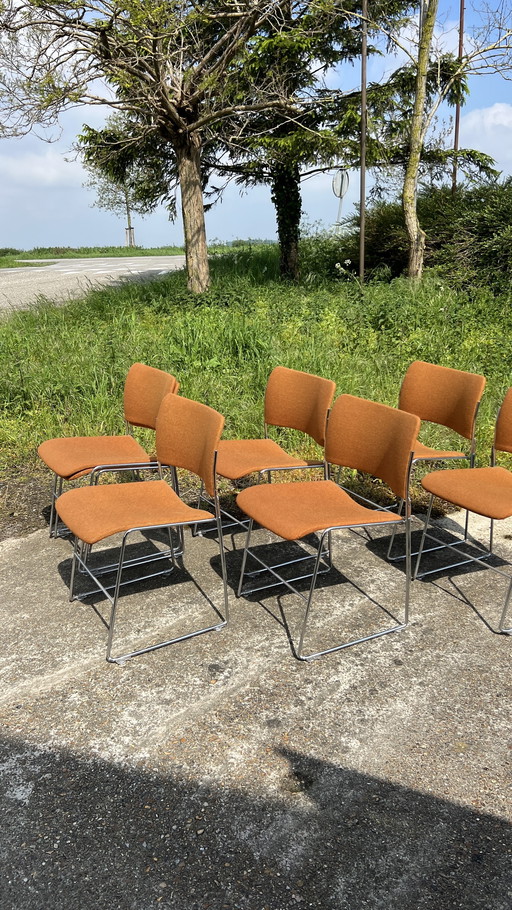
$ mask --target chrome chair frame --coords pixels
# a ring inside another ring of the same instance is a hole
[[[472,424],[472,432],[469,452],[463,455],[443,456],[439,458],[418,456],[412,460],[411,475],[416,465],[423,462],[435,464],[437,462],[467,460],[470,468],[475,467],[476,453],[476,422],[481,401],[477,401]],[[391,554],[395,539],[396,533],[396,527],[392,534],[389,544],[387,554],[387,559],[392,562],[401,560],[405,558],[404,553],[393,557]],[[437,550],[445,548],[449,544],[440,544],[423,551],[426,552],[433,552]],[[466,512],[464,540],[468,540],[469,516]],[[403,500],[398,500],[397,505],[397,513],[400,514],[403,507]],[[418,556],[419,550],[411,553],[411,557]]]
[[[426,537],[435,541],[439,540],[433,535],[428,533],[428,528],[430,523],[432,506],[435,496],[431,494],[420,543],[414,572],[413,580],[421,579],[429,575],[448,571],[472,563],[479,563],[493,556],[493,532],[494,520],[490,518],[489,545],[488,551],[477,541],[469,541],[467,536],[455,543],[450,543],[424,550],[424,544]],[[448,565],[444,565],[419,573],[421,559],[424,553],[448,547],[455,552],[461,554],[464,558]],[[496,566],[488,565],[487,568],[506,578],[509,582],[504,604],[499,622],[498,631],[503,634],[512,635],[512,626],[505,628],[505,622],[512,593],[512,576]],[[481,549],[483,553],[470,556],[461,549],[461,544],[469,544],[477,549]],[[466,528],[468,514],[466,512]]]
[[[352,530],[369,527],[390,526],[390,522],[372,522],[369,526],[363,523],[335,525],[318,531],[320,538],[316,554],[308,555],[302,559],[314,559],[313,572],[290,579],[283,578],[276,570],[299,560],[272,565],[268,564],[251,550],[250,543],[254,522],[250,518],[244,550],[241,570],[237,593],[238,598],[262,590],[283,585],[303,600],[306,604],[301,624],[297,634],[298,642],[295,654],[299,660],[310,661],[320,657],[403,629],[408,625],[409,617],[411,577],[411,517],[410,498],[408,498],[403,516],[396,515],[396,523],[404,524],[406,541],[405,566],[406,564],[405,582],[404,618],[393,625],[364,636],[321,650],[305,655],[303,649],[305,636],[313,602],[315,588],[318,575],[329,571],[332,566],[332,552],[331,539],[332,533],[338,530]],[[266,572],[274,576],[277,580],[270,584],[243,589],[244,576]],[[263,567],[256,573],[245,573],[248,554]],[[294,586],[292,582],[312,578],[307,596]],[[333,466],[324,464],[325,478],[330,480]],[[382,512],[390,512],[391,509],[383,508],[369,500],[363,500]],[[408,470],[408,486],[409,486],[412,463],[411,458]],[[325,569],[319,569],[323,558],[325,562]],[[351,491],[338,484],[346,492],[351,495]]]
[[[59,475],[54,471],[54,478],[51,493],[49,527],[49,535],[51,539],[69,536],[69,531],[63,523],[59,530],[59,517],[55,508],[56,501],[63,491],[64,482],[73,483],[83,477],[90,477],[90,483],[93,485],[95,472],[107,472],[118,473],[125,468],[131,469],[135,472],[148,467],[156,470],[158,466],[157,460],[149,460],[140,463],[134,462],[113,463],[106,465],[99,464],[67,477]],[[136,426],[148,426],[144,424],[131,423],[125,416],[123,420],[125,431],[125,436],[129,436],[135,439],[134,430]],[[139,366],[146,367],[142,364],[133,364],[128,372],[125,382],[125,397],[130,374],[132,368]],[[176,383],[175,389],[177,394],[180,383]],[[125,399],[125,415],[126,413],[126,397]]]
[[[169,525],[145,525],[129,528],[123,533],[118,562],[107,565],[102,565],[96,570],[91,569],[90,562],[91,545],[84,545],[77,537],[75,540],[69,588],[69,601],[82,600],[101,592],[111,604],[106,656],[107,662],[123,665],[130,658],[212,631],[219,631],[229,622],[229,611],[225,549],[223,543],[221,516],[217,496],[215,496],[216,513],[212,519],[194,519]],[[183,635],[113,657],[112,650],[120,589],[127,584],[132,585],[152,578],[170,574],[177,565],[177,558],[183,554],[183,529],[201,523],[209,523],[215,520],[219,537],[219,544],[224,602],[224,614],[214,608],[219,614],[221,621]],[[165,550],[147,557],[125,560],[125,552],[130,535],[136,532],[168,530],[171,546]],[[128,581],[122,581],[123,572],[128,568],[157,561],[170,558],[171,566],[158,572],[146,573]],[[80,573],[88,575],[96,585],[94,589],[78,594],[73,593],[77,569]],[[171,535],[173,527],[178,532],[182,551],[177,552],[172,544]],[[115,580],[109,585],[103,585],[98,579],[106,574],[115,574]],[[179,495],[177,472],[173,467],[172,474],[174,491]],[[164,467],[158,462],[160,478]]]
[[[494,519],[489,517],[489,545],[487,550],[479,541],[474,539],[470,541],[468,533],[469,511],[466,510],[465,528],[464,537],[454,543],[441,543],[433,534],[428,531],[431,520],[432,508],[435,496],[431,492],[419,547],[414,572],[414,580],[423,578],[429,575],[449,571],[473,563],[480,563],[494,555]],[[419,573],[420,564],[423,554],[427,552],[431,552],[440,549],[450,549],[464,557],[459,561]],[[508,635],[512,634],[512,627],[505,627],[505,622],[512,593],[512,576],[496,566],[488,565],[488,568],[508,579],[509,583],[498,627],[498,632]],[[490,467],[496,467],[497,447],[497,432],[502,411],[501,407],[496,421],[495,434],[490,456]],[[463,544],[468,545],[481,552],[471,555],[460,549]],[[426,549],[424,547],[425,541],[427,537],[440,545]],[[508,451],[505,447],[502,451]]]

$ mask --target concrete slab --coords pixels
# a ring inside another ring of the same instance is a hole
[[[231,622],[227,629],[132,659],[122,667],[105,663],[105,601],[67,603],[71,546],[66,540],[50,541],[45,530],[0,543],[2,651],[0,657],[0,790],[1,794],[0,899],[1,910],[54,908],[214,910],[284,910],[301,907],[321,910],[459,908],[470,910],[508,910],[512,907],[511,678],[512,638],[493,633],[505,584],[494,572],[474,569],[414,583],[411,624],[406,630],[306,664],[294,659],[285,627],[295,630],[303,608],[296,597],[278,592],[238,600],[231,594]],[[193,580],[221,604],[216,541],[195,538],[187,543],[186,565],[191,571],[129,591],[122,599],[120,635],[125,643],[139,644],[182,631],[212,614]],[[400,606],[404,571],[385,562],[385,544],[345,533],[336,542],[336,566],[332,580],[323,584],[311,628],[311,646],[342,636],[349,620],[371,619],[357,586],[388,607]],[[227,541],[231,592],[239,573],[241,538]],[[512,555],[507,529],[503,527],[497,549],[505,558]]]

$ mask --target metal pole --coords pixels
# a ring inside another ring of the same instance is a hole
[[[461,105],[458,97],[456,104],[455,113],[454,136],[453,150],[455,154],[454,156],[452,176],[452,195],[455,194],[457,186],[457,159],[456,154],[459,149],[460,113]],[[464,17],[465,7],[464,0],[460,0],[459,33],[458,58],[459,66],[462,62],[464,34]]]
[[[362,45],[361,52],[362,56],[361,67],[361,126],[360,149],[360,232],[359,255],[359,275],[361,283],[364,284],[365,268],[365,206],[366,184],[366,146],[367,124],[367,45],[368,13],[368,0],[362,0]]]

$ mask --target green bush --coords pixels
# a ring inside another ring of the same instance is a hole
[[[512,263],[512,177],[503,181],[459,186],[455,194],[447,187],[433,187],[420,191],[418,198],[418,214],[421,226],[426,233],[425,266],[434,268],[446,279],[460,286],[488,286],[499,292],[507,292],[510,286]],[[366,215],[366,240],[365,265],[369,276],[396,277],[406,272],[408,257],[408,243],[401,203],[379,201],[369,206]],[[347,231],[335,240],[341,261],[350,259],[352,268],[357,271],[359,239],[358,214],[347,220]],[[326,239],[317,243],[321,257],[326,246]],[[306,261],[311,260],[311,250],[307,250]]]

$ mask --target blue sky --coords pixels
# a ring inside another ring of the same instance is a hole
[[[28,249],[38,246],[91,246],[122,245],[124,241],[124,220],[92,206],[95,194],[81,185],[86,178],[78,162],[71,160],[70,149],[84,122],[100,128],[108,112],[98,108],[82,108],[65,113],[61,120],[62,133],[58,141],[48,144],[33,134],[17,140],[3,140],[0,145],[0,246]],[[470,96],[462,111],[460,146],[474,148],[492,155],[505,176],[512,173],[512,83],[498,75],[473,77],[470,86]],[[267,187],[256,188],[242,195],[236,187],[229,187],[220,203],[207,215],[207,232],[209,241],[243,238],[276,238],[274,211]],[[303,183],[304,222],[331,226],[337,217],[338,202],[332,193],[332,173],[318,176]],[[144,219],[134,216],[136,243],[146,247],[182,243],[181,221],[170,223],[165,211],[161,210]],[[451,46],[456,47],[459,4],[450,0],[442,0],[443,13],[442,30]],[[352,173],[347,195],[343,202],[343,214],[347,213],[358,199],[358,173]],[[357,66],[348,72],[347,89],[358,86],[359,70]],[[378,78],[378,64],[372,62],[369,77]],[[471,13],[467,10],[466,21],[471,25]]]

